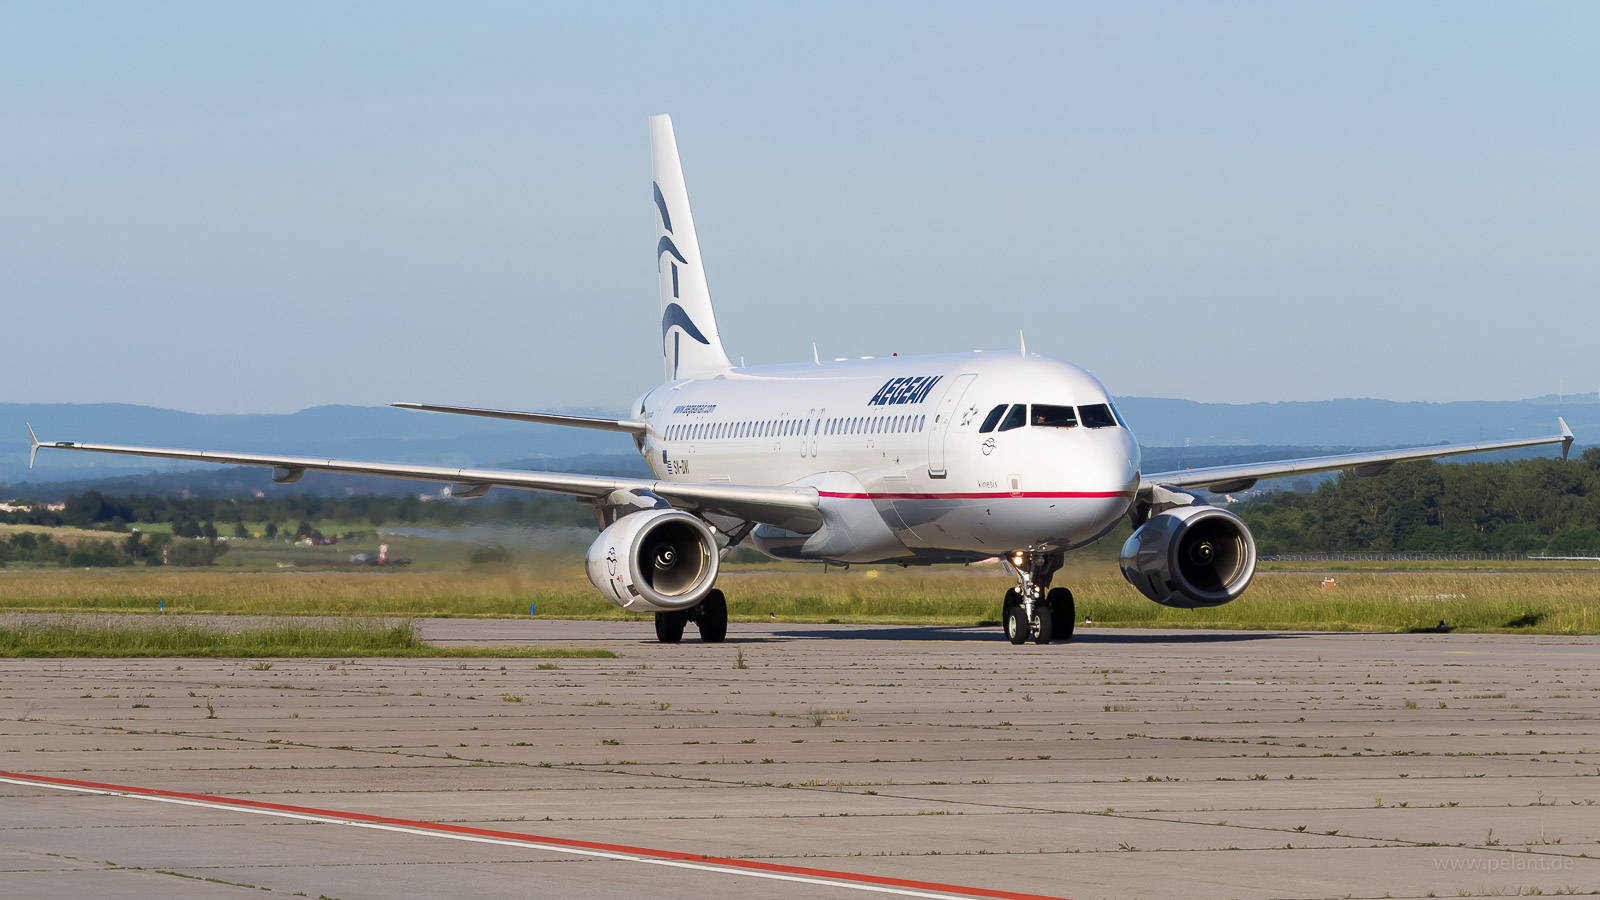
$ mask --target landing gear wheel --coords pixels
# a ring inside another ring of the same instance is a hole
[[[1019,591],[1014,588],[1006,591],[1003,602],[1001,624],[1002,630],[1009,638],[1010,634],[1008,622],[1011,610],[1021,604],[1021,596]]]
[[[1041,604],[1035,607],[1034,634],[1034,642],[1040,645],[1049,644],[1052,638],[1052,614],[1048,605]]]
[[[1019,603],[1008,608],[1005,612],[1004,624],[1006,636],[1013,645],[1022,645],[1028,640],[1031,629],[1031,624],[1025,616],[1024,607]]]
[[[1071,590],[1064,588],[1054,588],[1049,591],[1046,598],[1046,605],[1050,612],[1054,629],[1053,640],[1070,641],[1073,636],[1076,620],[1075,604]]]
[[[727,608],[725,596],[719,589],[712,589],[702,601],[698,608],[697,624],[702,641],[709,643],[719,643],[725,640],[727,629]]]
[[[680,642],[688,620],[688,611],[676,610],[655,612],[655,628],[658,640],[662,643],[673,644]]]

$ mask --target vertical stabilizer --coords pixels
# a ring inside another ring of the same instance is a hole
[[[666,379],[709,377],[732,367],[719,339],[671,122],[665,114],[649,118],[657,225],[657,256],[662,318],[662,336]]]

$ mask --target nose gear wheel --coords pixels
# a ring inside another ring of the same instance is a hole
[[[1050,588],[1050,581],[1063,562],[1064,552],[1036,553],[1029,551],[1017,551],[1005,556],[1006,568],[1017,577],[1018,585],[1007,591],[1004,598],[1001,623],[1006,637],[1013,644],[1023,644],[1031,640],[1038,644],[1069,640],[1073,635],[1076,611],[1072,593],[1064,588]]]

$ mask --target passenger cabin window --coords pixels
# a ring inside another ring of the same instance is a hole
[[[1079,410],[1084,426],[1088,428],[1096,428],[1115,427],[1118,423],[1109,405],[1105,404],[1083,405]]]
[[[1047,427],[1068,428],[1078,426],[1078,418],[1073,407],[1052,405],[1034,404],[1032,408],[1032,415],[1031,424],[1036,427]]]
[[[985,418],[979,430],[980,433],[988,433],[992,432],[1008,408],[1008,404],[1000,404],[992,409]]]
[[[1012,406],[997,429],[1002,432],[1022,427],[1027,423],[1027,407],[1023,404],[1017,404]]]

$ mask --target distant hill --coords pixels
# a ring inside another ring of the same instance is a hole
[[[509,460],[539,460],[634,452],[628,436],[608,432],[511,422],[467,416],[425,413],[382,407],[320,406],[289,414],[205,415],[123,404],[0,404],[0,484],[73,480],[105,476],[194,469],[194,464],[92,454],[58,452],[41,454],[38,468],[28,471],[27,421],[42,439],[141,444],[195,449],[236,450],[460,466],[497,464]],[[610,413],[587,410],[573,414],[606,415]]]
[[[25,422],[31,422],[41,438],[267,452],[459,466],[482,465],[586,471],[578,466],[599,466],[613,474],[645,474],[627,437],[613,433],[375,407],[321,406],[290,414],[208,415],[121,404],[0,404],[0,485],[13,492],[22,484],[81,482],[83,487],[103,485],[102,479],[157,473],[194,472],[177,480],[140,481],[156,492],[182,488],[211,491],[220,483],[255,483],[264,473],[217,475],[228,470],[137,458],[56,452],[42,454],[38,468],[28,471]],[[1583,445],[1600,437],[1600,400],[1590,396],[1502,402],[1410,403],[1362,399],[1254,404],[1223,404],[1154,398],[1119,398],[1118,406],[1146,449],[1147,471],[1415,444],[1554,434],[1556,414],[1564,414]],[[343,480],[322,474],[323,489],[337,493],[357,484],[374,486],[372,479]],[[617,415],[617,411],[577,410],[574,414]],[[297,488],[312,491],[311,474]]]

